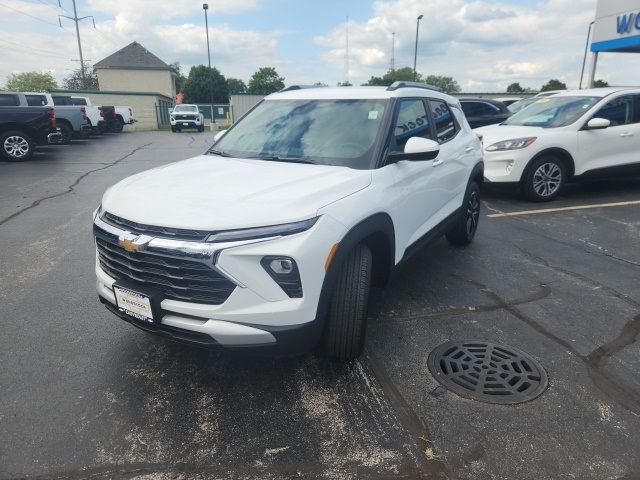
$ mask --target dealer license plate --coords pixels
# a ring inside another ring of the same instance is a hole
[[[149,323],[154,323],[150,297],[138,292],[117,286],[113,286],[118,308],[124,313],[139,320]]]

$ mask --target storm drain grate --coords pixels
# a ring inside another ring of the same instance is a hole
[[[513,404],[529,401],[539,396],[547,387],[548,379],[544,368],[529,355],[515,348],[483,341],[450,341],[439,346],[430,353],[428,360],[429,369],[436,379],[451,391],[463,397],[488,403],[503,404]]]

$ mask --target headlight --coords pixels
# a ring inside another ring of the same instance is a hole
[[[226,242],[253,239],[284,236],[299,233],[307,230],[315,224],[319,217],[306,220],[285,224],[270,226],[224,231],[212,234],[207,238],[207,242]]]
[[[524,148],[532,144],[538,137],[527,137],[525,138],[511,139],[495,143],[487,147],[486,146],[486,151],[500,151],[520,149]]]

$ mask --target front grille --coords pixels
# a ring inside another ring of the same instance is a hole
[[[103,212],[101,219],[107,223],[119,228],[122,228],[134,234],[140,235],[141,234],[162,238],[167,238],[179,240],[200,241],[204,241],[211,232],[200,230],[191,230],[148,225],[142,224],[121,218],[108,212]]]
[[[146,252],[127,252],[118,245],[118,239],[94,226],[99,265],[109,276],[118,280],[129,280],[142,286],[156,289],[160,291],[163,298],[187,302],[217,305],[222,304],[231,294],[235,288],[235,284],[208,266],[198,262],[181,258],[167,257]]]
[[[178,120],[196,120],[196,117],[192,115],[175,115],[175,118]]]

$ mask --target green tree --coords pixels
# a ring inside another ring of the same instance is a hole
[[[457,81],[451,77],[446,76],[432,75],[428,75],[424,80],[425,83],[438,87],[442,89],[444,93],[451,94],[455,94],[460,93],[461,89]]]
[[[249,81],[248,88],[248,93],[259,95],[266,95],[280,90],[284,88],[284,78],[279,76],[274,67],[261,67],[254,73]]]
[[[506,90],[507,93],[525,93],[525,89],[521,86],[519,82],[516,82],[509,85]]]
[[[210,103],[213,96],[213,103],[228,103],[229,99],[227,85],[225,78],[215,67],[210,68],[204,65],[198,65],[191,68],[184,87],[185,99],[185,103]]]
[[[83,77],[81,68],[76,69],[68,76],[63,79],[63,88],[71,90],[83,90],[81,89],[95,90],[99,90],[98,80],[98,76],[91,66],[85,65],[84,79]]]
[[[175,81],[176,92],[178,92],[182,89],[183,90],[185,86],[187,78],[182,74],[181,66],[179,61],[175,61],[170,64],[172,71],[176,74]]]
[[[352,83],[348,82],[350,81],[345,81],[343,82],[337,82],[337,86],[340,87],[347,87],[352,86]]]
[[[388,86],[397,81],[414,81],[414,75],[412,67],[404,67],[399,69],[390,69],[381,77],[372,76],[364,85],[369,86]],[[422,76],[418,73],[416,77],[416,81],[422,81]]]
[[[325,87],[329,86],[325,83],[320,81],[316,82],[312,85],[319,87]]]
[[[245,94],[247,91],[247,87],[243,80],[234,78],[227,78],[227,84],[228,90],[230,95],[237,94]]]
[[[566,90],[567,88],[566,84],[556,79],[551,79],[546,84],[542,86],[541,90],[542,92],[556,90]]]
[[[597,88],[602,88],[611,86],[609,84],[609,83],[601,79],[594,81],[594,87]]]
[[[26,72],[18,74],[11,74],[8,78],[6,86],[6,90],[11,91],[34,92],[47,92],[58,87],[55,78],[49,73]]]

